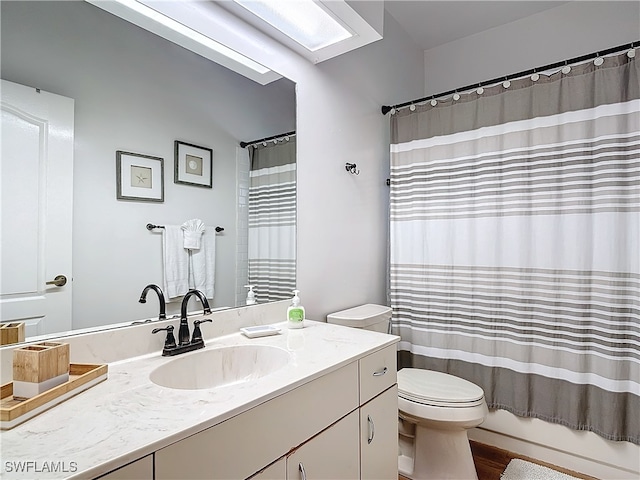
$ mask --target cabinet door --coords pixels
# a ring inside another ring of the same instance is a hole
[[[356,410],[332,426],[304,444],[287,457],[287,480],[353,480],[359,478],[359,441],[358,437],[359,427],[358,411]]]
[[[153,472],[153,455],[149,455],[144,457],[125,466],[99,477],[100,480],[153,480],[154,477]]]
[[[286,480],[286,458],[282,458],[268,467],[251,477],[250,476],[250,480]]]
[[[364,405],[360,409],[360,417],[361,435],[360,439],[361,451],[361,480],[385,480],[398,478],[398,411],[397,384],[390,388]]]

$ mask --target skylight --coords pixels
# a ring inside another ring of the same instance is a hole
[[[157,11],[135,0],[114,0],[118,3],[183,36],[215,52],[243,65],[260,74],[264,74],[271,71],[267,68],[212,39]],[[101,6],[98,2],[96,6]]]
[[[349,31],[330,14],[317,3],[312,0],[296,0],[292,1],[280,0],[235,0],[233,1],[271,25],[310,51],[314,52],[352,37],[354,35]]]

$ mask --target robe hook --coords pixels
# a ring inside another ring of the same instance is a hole
[[[345,166],[346,171],[347,171],[352,174],[359,175],[360,171],[358,170],[356,170],[356,164],[354,163],[346,163]]]

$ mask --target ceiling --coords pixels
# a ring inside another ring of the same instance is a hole
[[[394,18],[421,49],[426,50],[526,17],[568,3],[567,1],[523,0],[499,1],[464,1],[450,0],[446,1],[424,0],[385,0],[385,9]]]

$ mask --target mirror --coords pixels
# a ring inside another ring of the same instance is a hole
[[[157,317],[159,303],[151,295],[145,305],[137,302],[143,287],[152,283],[162,286],[162,231],[146,229],[147,222],[158,225],[180,225],[191,219],[201,219],[207,227],[225,229],[215,236],[215,291],[212,308],[226,308],[245,304],[247,276],[247,245],[248,151],[238,144],[295,130],[295,85],[285,77],[263,86],[83,1],[1,2],[2,79],[68,97],[75,100],[73,191],[73,292],[72,305],[73,329],[85,329]],[[164,159],[164,202],[150,202],[118,199],[116,193],[116,151],[125,151]],[[174,182],[174,143],[178,141],[213,150],[212,188]],[[167,314],[179,312],[180,301],[167,304]],[[19,208],[10,201],[2,203],[2,210]],[[198,309],[194,301],[189,310]]]

